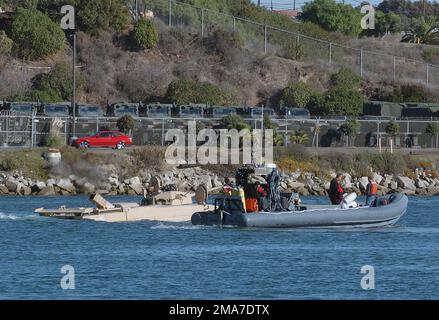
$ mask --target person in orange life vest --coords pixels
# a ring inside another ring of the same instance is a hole
[[[377,197],[378,189],[378,185],[373,178],[374,177],[369,177],[369,182],[366,189],[366,205],[371,205],[376,198]]]
[[[339,173],[331,182],[330,184],[329,195],[330,200],[333,205],[337,205],[340,204],[343,199],[344,190],[341,184],[341,182],[344,178],[343,174]]]

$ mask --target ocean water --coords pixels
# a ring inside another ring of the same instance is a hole
[[[367,230],[248,229],[209,227],[195,227],[185,223],[136,222],[111,224],[98,222],[60,220],[40,217],[32,212],[38,207],[79,206],[89,205],[87,197],[0,197],[0,299],[439,299],[439,197],[410,197],[409,210],[395,227]],[[60,269],[67,264],[74,268],[74,289],[64,290],[60,285],[64,275]],[[367,264],[374,269],[374,289],[364,290],[361,285],[362,278],[373,274],[361,274],[361,268]],[[113,201],[140,201],[138,197],[109,197]],[[303,201],[325,203],[325,198],[309,197]]]

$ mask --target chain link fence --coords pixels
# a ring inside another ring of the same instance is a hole
[[[58,134],[62,140],[69,143],[72,121],[72,117],[53,117],[29,115],[22,115],[14,113],[0,113],[0,147],[27,147],[44,146],[54,123],[58,124]],[[344,119],[278,119],[272,119],[278,133],[284,137],[284,141],[289,142],[291,135],[299,132],[308,135],[304,145],[318,147],[341,147],[346,146],[346,138],[341,135],[338,130],[345,121]],[[134,145],[166,145],[166,133],[171,129],[180,129],[187,132],[188,121],[196,121],[202,123],[202,127],[219,131],[221,118],[147,118],[137,117],[135,121],[135,126],[132,132],[133,141]],[[433,121],[439,124],[437,120],[400,120],[393,120],[400,125],[400,133],[395,140],[396,147],[409,148],[425,148],[436,147],[438,137],[432,137],[425,133],[426,126]],[[360,127],[359,133],[355,137],[353,146],[360,147],[377,147],[378,138],[382,138],[383,146],[386,146],[387,136],[385,129],[390,120],[358,120]],[[77,137],[89,136],[101,130],[117,130],[117,117],[78,117],[76,121]],[[254,130],[261,128],[262,119],[254,118],[246,120]]]
[[[173,0],[142,0],[142,9],[154,11],[155,17],[162,20],[171,27],[188,29],[192,32],[196,32],[202,40],[211,36],[213,31],[217,28],[238,32],[245,41],[247,49],[256,50],[269,54],[275,54],[291,59],[315,63],[325,67],[331,67],[335,68],[348,67],[363,77],[370,78],[375,77],[392,81],[397,80],[412,83],[422,84],[431,89],[439,88],[439,66],[426,63],[422,61],[388,54],[383,52],[364,50],[360,48],[355,48],[310,37],[302,34],[281,29],[272,26],[208,9],[199,7]]]

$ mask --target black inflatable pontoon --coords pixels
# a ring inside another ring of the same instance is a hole
[[[278,227],[291,228],[325,228],[342,227],[355,228],[359,227],[364,228],[389,226],[395,224],[407,210],[408,200],[407,195],[397,193],[385,196],[378,197],[373,206],[361,206],[354,208],[345,209],[340,206],[326,205],[303,205],[295,207],[293,211],[271,212],[244,213],[241,197],[222,197],[215,200],[215,211],[198,212],[193,214],[191,220],[192,224],[197,225],[210,225],[247,227],[280,228]]]

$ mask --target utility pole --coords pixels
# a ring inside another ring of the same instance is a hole
[[[295,12],[296,8],[296,0],[293,0],[293,9]]]
[[[271,12],[273,12],[273,0],[271,0]]]
[[[261,4],[261,0],[258,0],[258,6],[262,5]]]
[[[66,31],[68,35],[72,38],[73,43],[72,44],[73,49],[72,58],[72,78],[73,82],[72,95],[71,108],[72,106],[72,122],[71,133],[73,138],[76,134],[76,35],[75,12],[75,8],[70,5],[66,5],[61,7],[61,13],[65,15],[61,18],[61,28]]]

